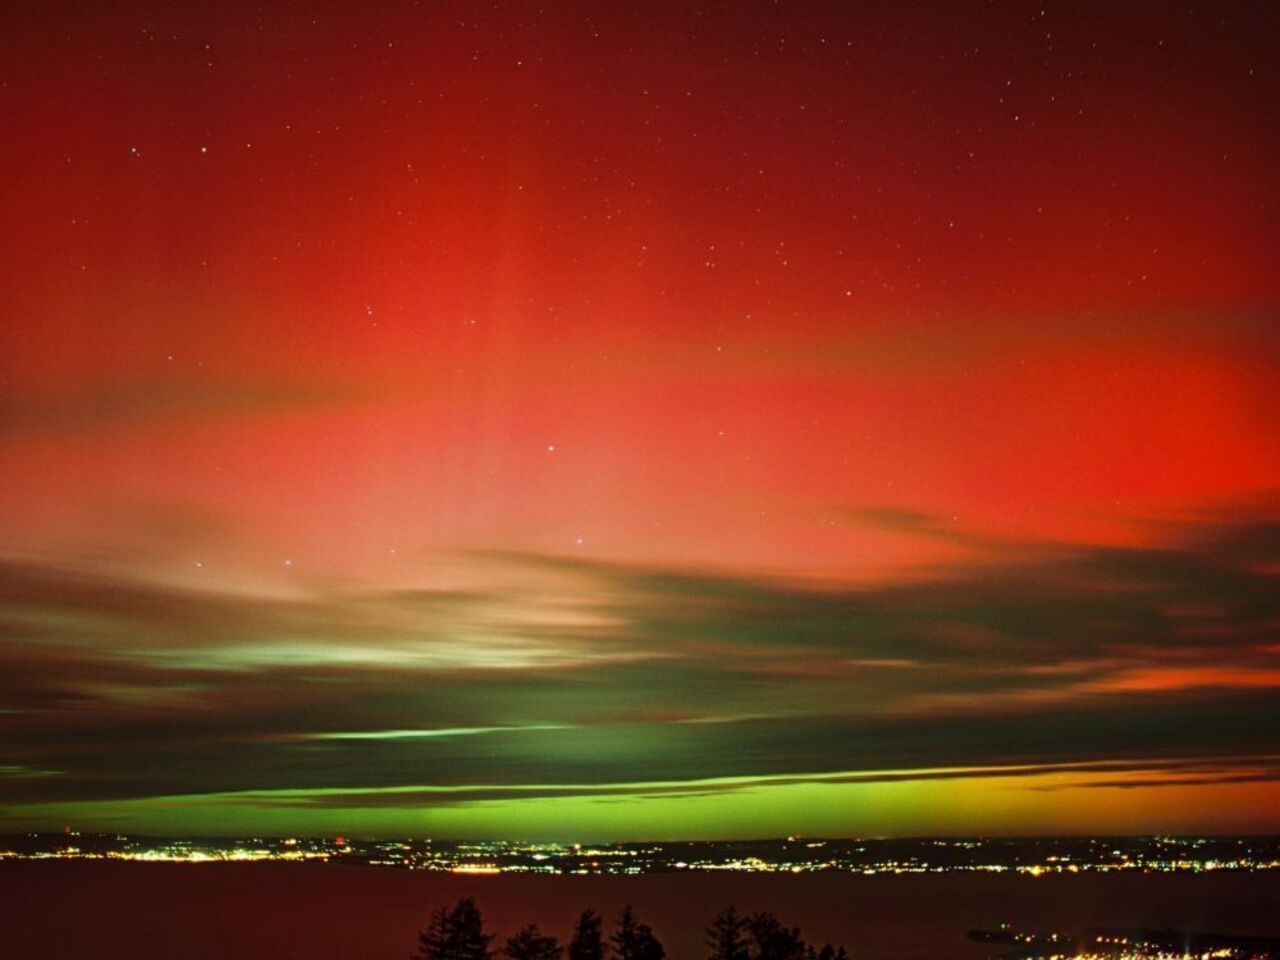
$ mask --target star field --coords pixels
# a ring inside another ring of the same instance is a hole
[[[1274,728],[1280,467],[1275,11],[1265,4],[957,3],[429,4],[13,3],[0,16],[5,235],[0,297],[0,818],[25,827],[132,820],[145,826],[339,829],[546,832],[569,809],[606,837],[810,832],[787,818],[795,795],[826,830],[1277,829]],[[1113,764],[1141,790],[1102,785],[1088,770]]]

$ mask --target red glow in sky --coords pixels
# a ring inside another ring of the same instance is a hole
[[[1218,524],[1273,516],[1280,471],[1280,277],[1273,11],[1253,5],[1084,4],[421,4],[13,4],[3,15],[4,238],[0,274],[0,525],[6,556],[26,563],[243,595],[477,586],[474,555],[558,557],[595,569],[638,568],[890,590],[972,562],[1008,565],[1069,550],[1134,551],[1192,541]],[[1271,663],[1185,667],[1132,638],[1083,657],[1115,672],[1081,678],[1072,691],[1275,686]]]
[[[142,6],[16,19],[28,43],[8,45],[4,361],[4,529],[23,551],[70,547],[123,501],[183,505],[224,516],[244,541],[229,561],[254,565],[291,557],[299,567],[347,576],[387,566],[387,552],[485,545],[622,559],[855,574],[885,555],[909,563],[913,547],[871,540],[847,520],[850,507],[889,506],[946,515],[966,531],[1073,539],[1120,536],[1124,523],[1252,494],[1280,474],[1275,381],[1275,130],[1263,40],[1235,13],[1023,9],[936,21],[887,6],[597,11],[385,5],[380,10],[187,10]]]

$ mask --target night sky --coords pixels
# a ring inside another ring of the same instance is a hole
[[[0,245],[0,828],[199,833],[268,832],[586,838],[1041,832],[1280,831],[1280,122],[1274,4],[1104,3],[67,3],[8,2],[0,15]]]

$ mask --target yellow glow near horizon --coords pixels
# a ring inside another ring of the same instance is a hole
[[[505,793],[510,787],[403,787],[377,789],[271,790],[3,808],[0,814],[16,828],[32,829],[70,822],[85,830],[204,835],[330,833],[370,836],[496,837],[512,839],[651,839],[761,837],[802,833],[808,836],[1067,833],[1248,832],[1280,829],[1276,784],[1264,781],[1241,782],[1165,783],[1160,771],[1107,772],[1104,786],[1097,770],[1022,772],[1017,767],[964,771],[925,771],[870,774],[823,774],[807,778],[728,778],[660,784],[640,783],[595,786],[539,785],[517,788],[529,796],[482,798],[485,792]]]

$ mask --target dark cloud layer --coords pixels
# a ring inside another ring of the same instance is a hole
[[[0,803],[12,804],[290,788],[381,789],[405,785],[457,787],[428,802],[527,795],[535,785],[579,784],[562,792],[605,794],[627,783],[1008,765],[1037,769],[1123,761],[1123,769],[1155,771],[1168,783],[1271,778],[1280,749],[1279,524],[1253,520],[1189,526],[1152,547],[990,547],[983,561],[921,579],[849,589],[530,556],[485,556],[478,568],[506,570],[501,588],[389,591],[373,594],[245,595],[13,562],[0,566]],[[422,795],[371,793],[379,804],[423,804]],[[927,516],[897,519],[926,533],[937,527]],[[526,574],[526,587],[511,587],[511,570]],[[1100,767],[1097,783],[1116,782]]]

